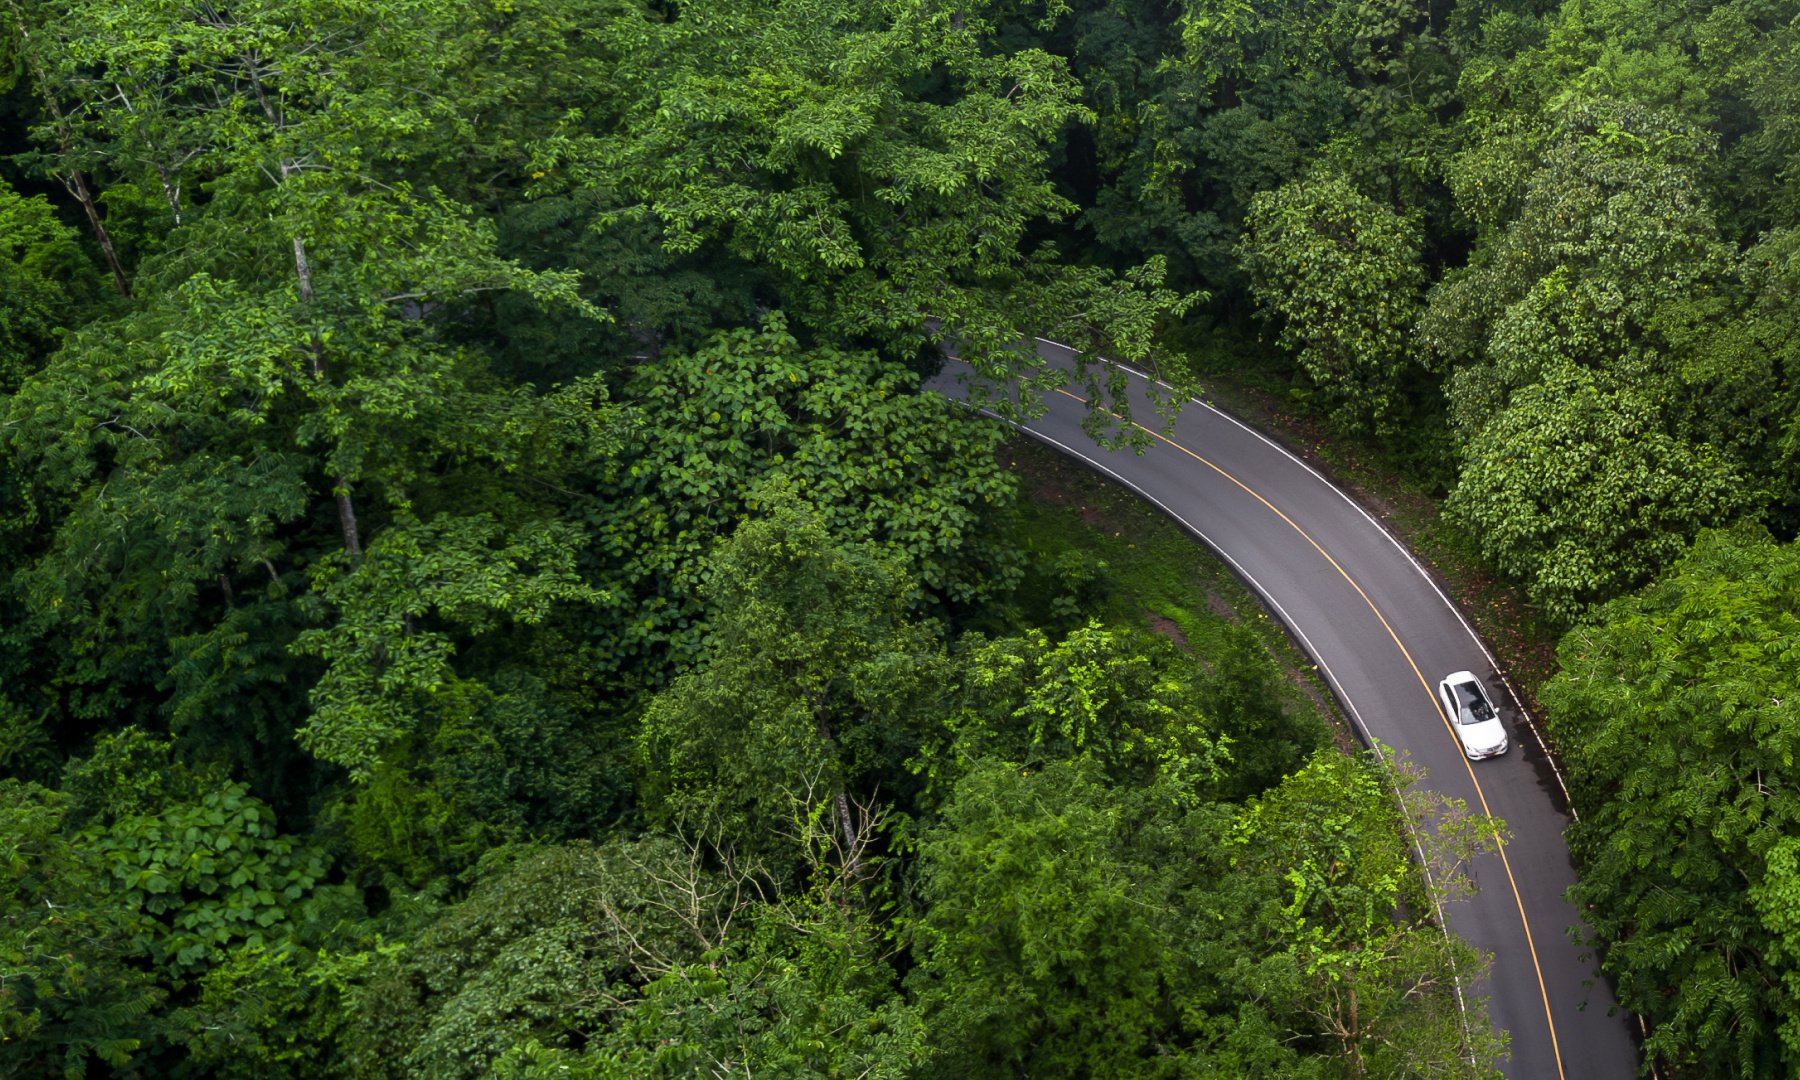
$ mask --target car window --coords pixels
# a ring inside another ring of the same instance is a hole
[[[1468,724],[1484,722],[1494,718],[1494,711],[1475,683],[1464,682],[1456,685],[1455,690]]]

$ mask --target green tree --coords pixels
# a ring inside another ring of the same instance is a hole
[[[1557,138],[1556,112],[1573,98],[1608,99],[1658,111],[1688,127],[1718,133],[1723,143],[1693,177],[1720,212],[1727,236],[1749,238],[1766,229],[1796,223],[1793,183],[1780,163],[1793,147],[1793,72],[1795,33],[1791,20],[1756,2],[1668,6],[1631,0],[1583,1],[1550,5],[1467,5],[1451,18],[1470,29],[1459,91],[1465,110],[1460,124],[1476,137],[1450,171],[1460,204],[1479,187],[1486,212],[1471,216],[1484,230],[1494,225],[1494,211],[1515,206],[1536,154]]]
[[[70,63],[57,16],[62,13],[38,0],[8,0],[0,13],[6,25],[6,52],[10,67],[28,83],[43,121],[33,134],[57,150],[38,166],[53,177],[79,203],[120,297],[131,297],[129,278],[99,204],[100,194],[86,171],[93,163],[93,155],[85,153],[80,136],[79,102],[67,102],[67,73]]]
[[[1093,620],[1057,641],[1036,630],[1019,639],[965,640],[961,658],[959,708],[942,717],[936,738],[924,749],[915,765],[934,783],[952,783],[962,770],[983,759],[1006,760],[1032,769],[1076,757],[1088,757],[1117,784],[1159,784],[1190,802],[1213,796],[1232,769],[1232,740],[1222,734],[1218,721],[1200,711],[1200,685],[1178,660],[1172,643],[1142,631],[1107,628]]]
[[[1660,306],[1657,329],[1680,359],[1684,410],[1692,416],[1693,433],[1740,463],[1756,488],[1754,502],[1767,507],[1771,526],[1784,533],[1792,530],[1800,514],[1800,493],[1794,482],[1793,462],[1798,448],[1794,373],[1800,372],[1800,261],[1794,257],[1800,246],[1800,229],[1789,228],[1767,233],[1737,256],[1728,286],[1715,291],[1703,289]]]
[[[327,669],[312,691],[314,713],[298,739],[318,757],[365,772],[379,762],[383,748],[412,730],[431,696],[454,693],[456,678],[451,663],[457,637],[478,635],[508,624],[540,623],[557,601],[596,601],[601,595],[581,582],[574,568],[579,532],[561,522],[526,523],[509,531],[490,514],[460,515],[441,513],[427,522],[399,520],[381,534],[362,559],[324,589],[320,599],[339,615],[330,627],[305,631],[295,641],[296,649],[322,657]]]
[[[705,347],[641,368],[626,392],[639,421],[597,511],[596,539],[608,564],[600,575],[619,618],[616,663],[658,677],[660,663],[692,661],[705,631],[698,596],[709,549],[741,521],[758,516],[776,490],[789,489],[805,497],[834,536],[885,546],[937,597],[974,605],[1013,570],[1006,554],[982,543],[982,513],[1011,499],[1016,481],[993,460],[1004,429],[958,409],[936,394],[917,394],[918,375],[867,352],[802,347],[777,315],[759,329],[718,334]]]
[[[1755,396],[1756,366],[1727,363],[1719,342],[1689,328],[1717,317],[1736,302],[1706,303],[1730,288],[1731,249],[1720,240],[1711,208],[1692,180],[1712,147],[1709,136],[1671,115],[1632,104],[1575,99],[1558,108],[1551,138],[1529,163],[1515,216],[1485,237],[1467,268],[1447,274],[1434,288],[1418,334],[1437,362],[1453,366],[1446,384],[1464,471],[1448,503],[1489,557],[1519,579],[1555,620],[1570,621],[1584,606],[1636,585],[1668,563],[1697,529],[1756,506],[1761,496],[1742,476],[1742,454],[1764,455],[1754,436],[1732,437],[1728,403]]]
[[[487,1076],[494,1060],[529,1037],[557,1047],[596,1027],[602,992],[630,974],[634,934],[637,947],[685,959],[693,954],[672,892],[662,905],[662,884],[693,875],[702,898],[694,917],[708,919],[716,913],[709,872],[689,861],[687,850],[661,839],[600,849],[584,844],[528,849],[495,849],[464,899],[424,916],[404,947],[388,949],[352,981],[340,1006],[346,1021],[331,1046],[343,1071],[358,1076],[393,1077],[423,1074],[446,1077]],[[605,918],[608,911],[622,911],[630,921],[621,926]]]
[[[1247,805],[1231,835],[1234,868],[1255,862],[1282,884],[1258,911],[1258,922],[1278,944],[1280,962],[1264,965],[1265,991],[1285,997],[1293,1024],[1353,1076],[1497,1076],[1496,1059],[1505,1053],[1505,1034],[1492,1031],[1479,1006],[1466,1011],[1461,987],[1478,981],[1482,968],[1474,949],[1433,922],[1429,914],[1474,888],[1466,864],[1503,841],[1503,824],[1468,812],[1465,806],[1410,789],[1417,776],[1323,751],[1275,788]],[[1433,864],[1429,887],[1410,854],[1410,829]]]
[[[688,924],[705,951],[687,964],[641,954],[634,963],[643,985],[619,1003],[612,1027],[577,1072],[606,1077],[760,1075],[905,1077],[930,1055],[919,1014],[899,994],[891,960],[892,934],[881,913],[892,906],[877,852],[884,822],[879,815],[863,817],[855,834],[845,837],[829,815],[810,810],[798,799],[795,828],[789,835],[807,869],[805,886],[784,891],[774,881],[764,885],[734,862],[731,847],[714,849],[716,900],[698,896],[686,885],[666,896],[690,900],[685,911],[723,910],[726,922]],[[545,1076],[543,1056],[519,1054],[512,1061],[534,1064],[520,1076]]]
[[[883,939],[878,929],[832,908],[765,905],[746,917],[752,923],[704,963],[675,971],[645,986],[601,1048],[589,1054],[589,1071],[576,1067],[575,1074],[599,1077],[816,1076],[850,1075],[893,1080],[912,1075],[928,1054],[920,1022],[893,988],[893,972],[877,951]],[[520,1070],[520,1078],[561,1075]]]
[[[1532,383],[1552,358],[1563,357],[1597,369],[1627,372],[1645,380],[1667,375],[1652,328],[1658,306],[1718,286],[1731,256],[1719,237],[1711,206],[1693,181],[1714,146],[1710,135],[1679,118],[1634,103],[1576,97],[1540,121],[1549,129],[1543,145],[1496,176],[1492,168],[1472,168],[1458,195],[1473,217],[1496,223],[1464,268],[1448,273],[1434,288],[1419,327],[1421,341],[1436,363],[1458,367],[1449,385],[1454,417],[1464,434],[1474,433],[1504,405],[1508,392]],[[1488,183],[1512,184],[1518,195],[1501,201],[1508,213],[1483,211]]]
[[[1083,757],[1028,771],[992,759],[976,763],[959,779],[938,823],[922,838],[918,874],[925,907],[911,933],[917,965],[908,979],[936,1051],[927,1075],[1108,1073],[1175,1076],[1183,1063],[1268,1075],[1302,1075],[1298,1058],[1257,1006],[1247,1004],[1242,1017],[1208,1017],[1200,957],[1224,961],[1213,973],[1230,981],[1235,957],[1207,956],[1208,932],[1197,942],[1184,937],[1182,891],[1203,881],[1214,863],[1230,815],[1215,808],[1186,808],[1167,788],[1111,789],[1091,759]],[[1213,1040],[1225,1045],[1220,1059],[1208,1053]],[[1211,912],[1195,921],[1218,921]]]
[[[1114,786],[1086,755],[1031,770],[990,759],[975,763],[958,782],[937,823],[921,837],[918,875],[926,905],[911,931],[917,966],[908,978],[936,1050],[930,1074],[1106,1072],[1119,1075],[1491,1075],[1501,1047],[1489,1032],[1479,1003],[1466,1015],[1454,989],[1459,974],[1476,975],[1473,951],[1413,912],[1430,910],[1386,776],[1327,751],[1246,808],[1193,802],[1165,778],[1149,786]],[[1442,806],[1430,827],[1441,868],[1449,870],[1494,839],[1494,823]]]
[[[1562,751],[1578,819],[1567,834],[1581,877],[1571,891],[1604,951],[1603,969],[1617,979],[1621,1004],[1650,1021],[1646,1057],[1678,1071],[1701,1075],[1767,1075],[1800,1062],[1800,945],[1794,836],[1800,828],[1800,802],[1781,780],[1794,760],[1796,615],[1800,607],[1800,552],[1752,527],[1702,533],[1691,552],[1644,592],[1614,600],[1564,636],[1558,650],[1560,672],[1542,690],[1549,728]]]
[[[69,800],[61,794],[9,779],[0,781],[0,1065],[16,1075],[62,1075],[73,1080],[88,1075],[91,1060],[122,1068],[160,1031],[152,1012],[167,993],[134,960],[135,944],[145,921],[131,906],[114,900],[102,860],[83,843],[71,840],[64,827]]]
[[[306,948],[290,941],[277,944],[241,944],[200,978],[198,1000],[175,1015],[184,1049],[194,1066],[210,1075],[237,1080],[261,1078],[303,1078],[345,1074],[342,1046],[345,1032],[356,1021],[350,996],[375,966],[402,948],[375,940],[369,949]]]
[[[1316,0],[1263,9],[1234,0],[1190,0],[1173,9],[1149,3],[1077,6],[1067,21],[1068,50],[1098,115],[1090,164],[1083,140],[1069,140],[1074,177],[1091,166],[1095,191],[1081,219],[1117,260],[1134,261],[1146,251],[1167,253],[1179,284],[1197,283],[1220,293],[1222,314],[1235,324],[1245,312],[1244,278],[1236,255],[1254,197],[1314,172],[1341,175],[1362,192],[1438,222],[1449,216],[1438,176],[1454,131],[1441,121],[1453,107],[1459,52],[1439,13],[1410,0],[1372,4]]]
[[[442,912],[407,948],[387,949],[350,990],[350,1024],[335,1037],[343,1068],[359,1076],[555,1076],[817,1075],[842,1070],[896,1077],[919,1056],[917,1027],[896,994],[869,905],[851,899],[860,890],[822,861],[811,885],[787,894],[726,848],[655,832],[634,841],[494,852],[469,897]],[[811,837],[827,849],[834,843],[829,825]]]
[[[1502,570],[1525,581],[1528,593],[1554,621],[1571,622],[1588,606],[1635,587],[1676,558],[1699,528],[1723,523],[1753,504],[1757,493],[1747,488],[1739,467],[1709,446],[1696,446],[1666,432],[1656,402],[1643,391],[1572,365],[1559,365],[1541,374],[1540,381],[1515,393],[1505,410],[1468,443],[1459,482],[1445,506],[1471,529],[1482,552]]]
[[[591,381],[542,392],[495,380],[483,353],[461,343],[461,314],[510,289],[595,317],[567,274],[528,272],[497,254],[494,226],[440,193],[409,184],[410,159],[448,99],[433,92],[432,42],[445,25],[426,6],[188,9],[93,2],[55,23],[55,68],[80,145],[59,148],[73,168],[101,156],[129,182],[193,194],[192,176],[206,177],[204,201],[170,199],[163,236],[137,267],[142,306],[75,341],[13,400],[6,432],[45,535],[22,578],[35,637],[75,660],[46,687],[49,711],[86,725],[123,712],[149,723],[147,690],[177,693],[167,705],[176,723],[215,726],[240,710],[263,721],[255,738],[215,730],[218,740],[259,744],[261,775],[304,720],[280,684],[317,682],[316,654],[332,684],[377,680],[375,653],[443,654],[443,632],[474,627],[475,592],[539,618],[538,586],[572,599],[581,592],[557,566],[496,582],[474,556],[539,559],[577,534],[555,518],[575,493],[565,479],[592,464],[610,439],[603,388]],[[318,743],[331,759],[366,769],[392,731],[392,699],[425,687],[394,687],[393,697],[366,702],[364,731],[341,730],[358,707],[330,687],[321,692]],[[441,540],[437,569],[472,572],[443,586],[422,614],[370,590],[407,551]],[[430,662],[389,666],[388,675],[442,679]],[[306,627],[323,631],[289,654]]]
[[[592,384],[541,395],[489,383],[475,358],[436,346],[425,323],[392,318],[378,295],[360,293],[372,306],[338,324],[331,340],[346,351],[342,385],[320,378],[305,306],[279,281],[254,289],[201,276],[144,312],[80,336],[13,400],[8,435],[37,507],[56,522],[21,579],[39,633],[63,639],[69,654],[86,659],[70,681],[96,695],[69,707],[89,717],[114,714],[130,687],[173,681],[208,704],[290,674],[278,657],[305,618],[336,619],[339,607],[379,602],[368,588],[389,561],[425,542],[443,542],[439,570],[476,570],[428,603],[433,612],[465,616],[450,597],[496,587],[469,558],[478,546],[539,558],[548,539],[572,537],[567,526],[538,524],[544,483],[585,465],[610,439],[599,391]],[[444,477],[460,466],[491,470],[477,485],[489,488],[472,512],[431,522],[444,490],[473,491]],[[388,515],[419,523],[365,555],[365,540],[388,523]],[[342,485],[348,477],[380,493],[384,504],[358,511]],[[217,716],[195,700],[176,701],[177,718]],[[404,612],[393,609],[392,648],[409,635]],[[328,263],[316,267],[315,290],[335,291]],[[321,504],[332,507],[329,532],[313,530]],[[346,260],[335,268],[365,278],[374,268]],[[92,377],[102,354],[112,356],[107,380]],[[344,639],[367,607],[358,607],[342,625]],[[365,580],[353,590],[336,583],[359,572]],[[196,661],[216,665],[203,677],[186,665]],[[320,602],[295,605],[310,590]],[[307,645],[324,650],[330,634]]]
[[[1239,254],[1261,312],[1279,322],[1281,346],[1293,350],[1300,365],[1333,404],[1333,415],[1347,428],[1383,422],[1395,413],[1411,350],[1408,332],[1418,310],[1418,299],[1424,283],[1416,225],[1362,195],[1342,177],[1328,176],[1292,181],[1251,201]]]
[[[109,903],[132,917],[131,953],[160,975],[159,982],[183,1001],[194,981],[244,948],[292,948],[318,945],[343,924],[360,921],[363,905],[353,889],[329,882],[331,858],[316,841],[279,832],[271,808],[248,794],[244,785],[220,778],[217,768],[178,761],[173,743],[131,728],[98,739],[90,756],[70,763],[63,778],[70,809],[63,825],[111,887]]]
[[[81,135],[70,162],[102,157],[125,181],[168,196],[163,235],[139,263],[140,308],[76,341],[14,399],[8,433],[35,512],[52,523],[21,579],[37,639],[76,659],[46,687],[50,711],[87,725],[124,711],[148,724],[145,690],[161,691],[172,721],[201,739],[242,746],[247,773],[281,784],[293,730],[304,727],[324,758],[365,772],[416,719],[404,707],[450,677],[446,657],[470,638],[506,622],[492,613],[514,603],[525,624],[542,620],[546,597],[590,599],[567,567],[579,531],[555,518],[574,493],[565,479],[590,465],[611,439],[603,388],[592,380],[541,392],[495,380],[482,353],[461,343],[460,314],[511,288],[594,317],[566,274],[528,272],[497,254],[493,225],[435,191],[409,185],[410,158],[446,99],[430,94],[429,42],[442,26],[421,6],[287,8],[177,9],[92,3],[56,22],[56,69]],[[414,554],[440,574],[424,607],[392,595]],[[320,683],[310,726],[288,686]],[[260,720],[252,738],[222,717]],[[205,176],[205,199],[194,201],[195,176]],[[512,559],[518,573],[490,573]]]
[[[41,367],[58,344],[62,333],[74,327],[85,305],[92,302],[97,292],[93,272],[86,262],[71,230],[60,223],[45,198],[23,198],[0,180],[0,397],[14,392],[27,375]]]
[[[46,364],[65,334],[93,314],[99,283],[70,229],[57,220],[52,206],[42,197],[22,197],[0,179],[0,413],[23,381]],[[0,770],[0,774],[47,781],[58,765],[52,734],[43,722],[42,703],[32,691],[37,680],[29,669],[27,638],[18,631],[22,618],[8,581],[34,542],[33,522],[10,453],[0,445],[0,688]]]
[[[288,941],[338,916],[353,914],[358,906],[346,890],[326,884],[328,861],[322,850],[276,831],[272,812],[237,784],[227,784],[205,794],[199,801],[89,826],[76,839],[98,856],[112,880],[115,902],[149,916],[137,944],[176,984],[216,964],[241,943],[256,947]]]
[[[942,696],[949,666],[934,628],[907,618],[914,585],[900,565],[871,544],[835,540],[817,513],[790,495],[771,493],[777,499],[771,516],[745,522],[709,561],[705,596],[711,608],[703,661],[654,699],[645,714],[640,744],[649,774],[646,796],[687,829],[726,838],[767,858],[792,857],[793,836],[808,820],[825,820],[849,853],[870,817],[878,786],[905,778],[897,764],[910,756],[930,713]]]

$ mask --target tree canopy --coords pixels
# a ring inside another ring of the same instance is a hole
[[[1742,1075],[1782,1071],[1800,1057],[1800,1020],[1796,1011],[1797,968],[1796,800],[1780,778],[1792,768],[1796,592],[1800,585],[1800,553],[1756,529],[1704,533],[1690,554],[1652,588],[1599,609],[1591,623],[1570,632],[1558,650],[1562,671],[1543,691],[1551,729],[1565,749],[1580,818],[1568,835],[1585,872],[1573,895],[1587,907],[1594,932],[1611,943],[1604,965],[1618,979],[1621,1001],[1657,1024],[1648,1049],[1676,1066],[1690,1069],[1721,1060]]]
[[[1336,750],[1266,633],[1197,596],[1150,631],[1095,525],[1013,458],[1004,428],[921,388],[954,351],[1001,411],[1035,408],[1066,379],[1026,344],[1040,334],[1073,347],[1097,432],[1128,439],[1114,356],[1185,390],[1206,377],[1248,384],[1440,495],[1453,541],[1567,635],[1544,699],[1582,821],[1570,835],[1603,961],[1670,1074],[1766,1074],[1794,1066],[1795,827],[1785,814],[1789,550],[1800,527],[1800,14],[1791,0],[1398,2],[937,4],[934,0],[258,0],[220,4],[0,0],[0,1071],[70,1076],[815,1075],[1489,1075],[1506,1047],[1456,1001],[1482,959],[1435,924],[1410,834],[1465,853],[1496,830],[1397,769]]]

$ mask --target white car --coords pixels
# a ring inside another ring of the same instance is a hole
[[[1497,712],[1482,683],[1471,671],[1459,671],[1448,676],[1439,683],[1439,692],[1446,712],[1467,756],[1477,760],[1504,754],[1510,746]]]

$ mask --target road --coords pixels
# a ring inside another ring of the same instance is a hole
[[[1494,958],[1488,982],[1469,989],[1488,998],[1492,1021],[1511,1033],[1510,1077],[1573,1080],[1636,1076],[1638,1054],[1630,1024],[1592,958],[1569,934],[1579,915],[1563,896],[1575,876],[1562,833],[1569,820],[1563,785],[1529,717],[1524,715],[1485,647],[1430,576],[1376,519],[1296,457],[1243,424],[1199,402],[1184,407],[1170,433],[1157,432],[1147,453],[1103,451],[1080,427],[1087,406],[1073,389],[1048,395],[1048,415],[1025,425],[1030,434],[1117,480],[1162,509],[1226,560],[1284,623],[1318,666],[1363,737],[1406,752],[1429,771],[1425,785],[1505,820],[1513,838],[1497,855],[1483,856],[1471,869],[1479,891],[1445,907],[1449,927]],[[1507,755],[1478,762],[1468,762],[1436,699],[1435,684],[1450,672],[1466,669],[1480,674],[1497,700],[1513,746]],[[1132,373],[1132,415],[1151,430],[1162,424],[1147,399],[1145,379]],[[929,385],[958,398],[964,365],[953,363]],[[1054,365],[1070,366],[1072,351],[1045,341],[1039,349]]]

